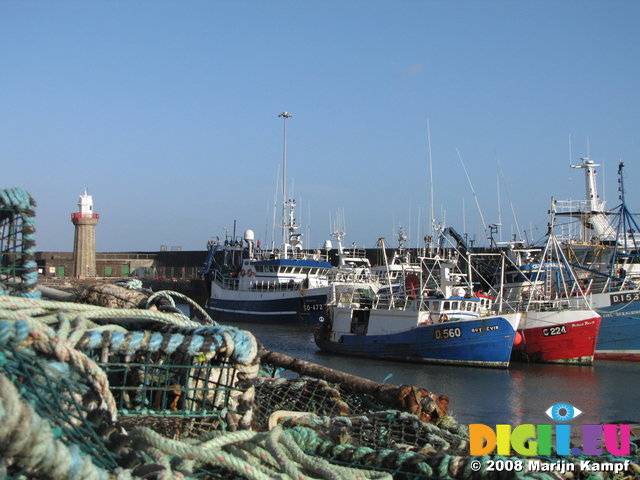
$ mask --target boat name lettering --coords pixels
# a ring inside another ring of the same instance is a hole
[[[640,300],[640,292],[629,292],[627,293],[622,293],[614,294],[610,295],[610,299],[611,305],[614,305],[623,303],[627,303],[632,301],[636,301]]]
[[[499,326],[495,325],[485,326],[484,329],[486,331],[494,331],[499,329]],[[483,331],[483,327],[475,327],[471,329],[472,334],[473,333],[480,333]]]
[[[435,339],[444,339],[460,337],[462,336],[460,328],[455,327],[457,328],[438,329],[434,331]]]
[[[563,326],[557,326],[545,328],[542,331],[543,336],[553,336],[557,335],[566,334],[567,330],[565,325],[561,325]]]

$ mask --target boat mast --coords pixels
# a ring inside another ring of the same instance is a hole
[[[627,208],[625,198],[624,178],[623,173],[624,163],[619,160],[618,169],[619,198],[621,203],[619,208],[617,229],[616,230],[616,241],[611,262],[611,276],[618,274],[616,265],[620,257],[624,259],[623,267],[629,261],[638,256],[638,233],[640,229],[637,223]]]
[[[432,171],[432,150],[431,145],[430,124],[428,119],[427,121],[428,144],[429,156],[429,170],[430,192],[430,227],[429,256],[433,256],[435,233],[434,203],[433,169]]]
[[[283,118],[283,171],[282,194],[282,246],[284,258],[287,258],[287,223],[286,200],[286,120],[293,115],[285,111],[278,115],[278,117]]]
[[[597,190],[596,175],[596,167],[601,166],[588,157],[580,158],[581,164],[575,165],[571,163],[570,168],[583,169],[585,174],[586,204],[584,211],[580,212],[582,222],[584,231],[584,240],[591,241],[595,239],[599,241],[606,241],[615,240],[615,229],[607,217],[605,210],[605,201],[601,200]]]

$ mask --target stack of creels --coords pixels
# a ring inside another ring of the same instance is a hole
[[[124,332],[112,329],[87,331],[75,346],[96,361],[106,373],[121,422],[128,427],[146,426],[167,437],[177,439],[194,438],[211,431],[230,431],[250,429],[253,417],[254,391],[253,381],[258,371],[257,343],[251,334],[232,327],[211,326],[198,328],[170,327],[163,332],[149,330]]]
[[[37,265],[35,259],[35,210],[36,202],[27,192],[19,188],[0,190],[0,295],[11,295],[36,298],[40,298],[40,293],[37,289]]]
[[[163,467],[147,460],[133,449],[132,440],[117,421],[115,402],[110,392],[105,374],[94,362],[85,355],[71,347],[67,341],[57,337],[46,327],[25,321],[0,321],[0,477],[27,479],[54,478],[129,478],[162,471]]]

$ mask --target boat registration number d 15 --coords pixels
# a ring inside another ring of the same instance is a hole
[[[441,339],[456,338],[462,336],[460,328],[455,327],[455,328],[436,329],[434,332],[434,338],[438,340]]]
[[[610,297],[610,301],[611,305],[621,304],[640,300],[640,292],[629,292],[625,293],[611,294]]]

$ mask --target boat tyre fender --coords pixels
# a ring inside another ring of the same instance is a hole
[[[252,270],[248,270],[247,272],[247,276],[251,277],[255,275],[255,272]]]
[[[243,278],[246,274],[246,272],[243,268],[240,272],[240,274]]]

